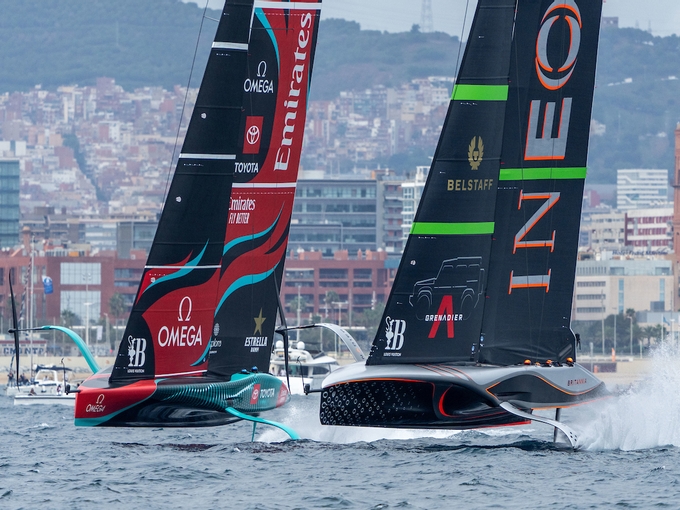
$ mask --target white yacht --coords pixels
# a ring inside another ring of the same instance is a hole
[[[288,366],[290,385],[290,394],[304,395],[304,385],[309,384],[311,390],[321,389],[321,383],[326,376],[340,367],[336,359],[323,352],[311,352],[307,350],[304,342],[299,341],[294,347],[290,346],[288,350]],[[278,377],[282,382],[286,382],[284,341],[278,340],[272,352],[270,363],[269,373]]]
[[[30,394],[39,395],[56,395],[65,391],[65,383],[68,383],[68,376],[64,381],[64,375],[68,372],[73,371],[69,368],[65,368],[54,365],[49,366],[37,365],[35,375],[27,384],[20,384],[18,387],[15,382],[8,383],[4,393],[11,398],[17,395],[26,395]]]

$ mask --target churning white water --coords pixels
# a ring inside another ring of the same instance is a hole
[[[610,399],[589,405],[575,415],[572,425],[579,434],[579,447],[589,450],[620,450],[627,451],[647,449],[666,446],[680,446],[680,350],[663,346],[654,353],[652,368],[646,377],[633,385],[626,391]]]

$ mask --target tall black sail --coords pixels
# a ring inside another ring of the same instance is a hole
[[[188,130],[144,273],[111,376],[112,382],[168,376],[205,374],[215,366],[217,375],[229,375],[227,371],[261,365],[256,349],[241,355],[248,336],[273,337],[274,274],[280,278],[295,187],[320,4],[317,0],[291,2],[255,0],[226,0]],[[248,298],[236,293],[242,304],[249,300],[246,308],[224,306],[235,290],[251,289],[264,282],[268,285],[250,293]],[[242,350],[233,353],[238,362],[229,365],[231,343],[223,336],[238,334]],[[250,341],[261,346],[262,340]]]
[[[519,0],[518,6],[502,157],[487,296],[478,360],[483,363],[506,365],[520,363],[527,359],[540,362],[550,360],[563,362],[570,357],[575,359],[575,340],[570,328],[570,320],[581,208],[586,167],[602,2],[598,0]]]
[[[488,278],[505,116],[515,7],[515,0],[479,0],[478,6],[444,126],[406,248],[367,364],[410,363],[432,361],[469,361],[476,356],[475,349],[479,339],[485,303],[485,290]]]

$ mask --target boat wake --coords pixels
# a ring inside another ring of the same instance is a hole
[[[445,439],[460,433],[459,431],[441,430],[416,430],[356,427],[323,426],[319,420],[319,395],[301,396],[294,395],[291,400],[281,411],[276,419],[289,426],[299,434],[301,438],[318,442],[341,444],[349,444],[363,442],[373,442],[387,439],[396,440],[407,440],[428,437],[440,439]],[[269,443],[282,441],[288,439],[285,434],[276,429],[261,427],[255,440]]]
[[[386,428],[326,426],[319,422],[319,395],[301,396],[294,395],[289,403],[277,412],[276,420],[284,423],[298,433],[302,439],[322,443],[342,445],[360,443],[372,443],[385,440],[405,441],[423,439],[444,441],[446,449],[450,448],[459,449],[478,445],[484,447],[518,447],[524,449],[523,442],[535,443],[532,439],[540,437],[536,443],[553,449],[552,436],[552,429],[542,426],[527,425],[514,427],[488,428],[477,430],[396,429]],[[258,427],[256,442],[277,443],[287,440],[288,436],[276,428]],[[526,449],[536,449],[537,445],[533,444]],[[454,444],[445,440],[453,440]],[[438,441],[432,445],[440,445]]]
[[[665,347],[657,350],[653,357],[653,368],[645,379],[634,384],[626,391],[600,405],[593,405],[579,409],[572,424],[579,434],[579,447],[586,450],[621,450],[625,451],[649,449],[667,446],[680,446],[680,374],[677,368],[680,361],[680,349]]]

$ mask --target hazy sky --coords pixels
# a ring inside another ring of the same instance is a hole
[[[420,23],[422,0],[323,0],[322,16],[326,18],[343,18],[358,21],[363,28],[392,31],[408,31],[414,23]],[[605,0],[604,16],[620,16],[620,26],[631,27],[637,26],[646,30],[651,26],[654,35],[664,36],[680,32],[680,0]],[[465,10],[468,0],[431,0],[435,30],[443,31],[460,36]],[[221,9],[224,0],[209,0],[211,7]],[[204,8],[206,0],[182,0],[187,2],[192,1]],[[469,17],[477,0],[469,0]]]

